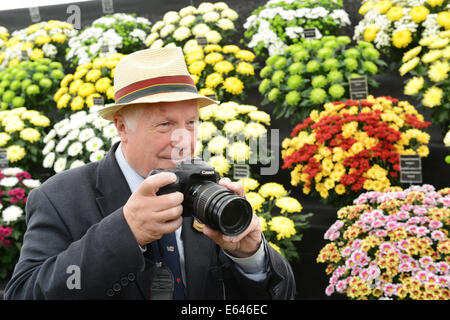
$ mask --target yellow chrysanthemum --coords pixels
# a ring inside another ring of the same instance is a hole
[[[35,42],[36,44],[41,46],[50,42],[51,40],[51,39],[48,35],[44,34],[37,36],[35,40]]]
[[[34,116],[30,119],[29,120],[34,126],[43,127],[48,127],[50,124],[50,119],[47,117],[43,115],[36,115],[38,116]]]
[[[29,57],[30,57],[31,60],[35,61],[43,58],[44,56],[44,54],[42,50],[38,48],[34,48],[32,52]]]
[[[3,119],[2,124],[4,127],[4,131],[8,133],[12,133],[14,132],[23,130],[24,126],[24,122],[21,120],[19,116],[12,114],[9,115]]]
[[[437,20],[438,23],[447,30],[449,30],[450,28],[450,11],[445,11],[438,13]]]
[[[260,212],[265,201],[265,200],[262,196],[255,192],[249,192],[245,194],[245,196],[247,200],[250,204],[252,208],[255,212]]]
[[[254,110],[254,111],[249,112],[248,115],[250,119],[259,122],[261,122],[267,125],[270,125],[271,119],[270,114],[266,113],[266,112],[258,110]]]
[[[404,75],[410,71],[415,68],[420,61],[419,57],[415,57],[402,65],[399,69],[400,75]]]
[[[82,97],[86,97],[94,93],[95,91],[95,86],[91,83],[84,83],[79,87],[78,91],[78,95]]]
[[[404,94],[407,95],[412,95],[416,94],[422,89],[424,84],[424,80],[423,77],[414,77],[409,80],[404,89]]]
[[[241,49],[238,46],[234,45],[225,45],[222,49],[223,53],[236,53]]]
[[[240,62],[235,70],[239,73],[246,75],[254,75],[254,69],[253,65],[250,64],[246,62]]]
[[[421,52],[422,48],[421,46],[418,46],[408,51],[403,55],[402,62],[404,63],[410,60],[415,57]]]
[[[428,77],[434,82],[436,82],[444,80],[448,78],[448,73],[450,70],[450,65],[447,61],[443,62],[439,61],[435,61],[430,67],[428,71]]]
[[[68,37],[64,34],[62,33],[56,33],[51,36],[52,40],[53,41],[59,43],[64,43],[67,38]]]
[[[63,87],[67,87],[69,83],[69,82],[73,80],[73,74],[67,74],[67,76],[66,74],[62,80],[61,79],[60,86]]]
[[[222,47],[220,45],[214,44],[209,44],[204,47],[204,51],[208,53],[221,51]]]
[[[227,152],[228,156],[233,160],[239,163],[240,162],[244,162],[248,160],[250,156],[250,147],[244,142],[235,142],[228,147]]]
[[[229,142],[227,137],[221,136],[215,136],[217,137],[213,137],[208,143],[208,149],[214,154],[222,154],[224,150],[227,146]]]
[[[203,61],[196,61],[189,65],[189,72],[194,75],[200,75],[203,70],[205,69],[206,65],[207,64]]]
[[[243,92],[244,88],[244,86],[243,82],[239,79],[235,77],[229,77],[227,78],[226,78],[223,84],[224,89],[228,92],[235,95],[239,95]]]
[[[370,42],[374,41],[374,40],[376,37],[379,30],[380,30],[378,26],[374,24],[370,25],[364,30],[363,36],[365,41]]]
[[[358,11],[359,14],[364,15],[375,6],[375,3],[371,1],[367,1],[362,5]]]
[[[104,77],[100,79],[95,83],[95,90],[98,92],[102,93],[106,93],[109,88],[111,87],[111,83],[112,81],[111,79],[107,77]]]
[[[427,63],[431,63],[435,61],[441,57],[442,55],[442,51],[440,50],[430,50],[430,51],[423,55],[422,58],[422,62]]]
[[[237,181],[243,186],[246,193],[249,191],[255,190],[259,185],[259,183],[257,180],[250,178],[242,178]]]
[[[404,14],[403,9],[403,8],[399,6],[395,6],[390,8],[386,15],[387,18],[392,21],[396,21],[403,17]]]
[[[402,48],[406,47],[411,43],[412,39],[412,34],[410,30],[404,29],[406,30],[402,30],[393,32],[392,38],[392,42],[394,46],[398,48]]]
[[[11,138],[12,137],[8,134],[4,132],[0,132],[0,147],[2,147],[6,145]]]
[[[300,212],[303,208],[298,200],[294,198],[290,197],[281,197],[283,198],[278,198],[275,203],[275,205],[281,209],[281,213],[287,212],[290,213],[296,213]]]
[[[223,55],[217,52],[214,52],[207,54],[204,59],[207,64],[209,64],[213,65],[220,61],[222,61],[224,57],[223,56]]]
[[[22,147],[17,145],[13,145],[7,148],[7,157],[9,161],[13,163],[21,160],[25,157],[26,153],[25,149]]]
[[[223,82],[223,78],[221,74],[215,72],[210,74],[206,77],[205,84],[208,88],[215,88],[220,84]]]
[[[67,93],[66,93],[62,95],[57,102],[57,108],[60,109],[67,107],[67,106],[71,99],[71,95]]]
[[[432,108],[441,104],[441,101],[443,93],[442,89],[441,89],[437,87],[430,87],[425,93],[423,97],[422,103],[424,106]]]
[[[93,82],[97,81],[100,77],[102,74],[103,73],[99,70],[97,69],[93,69],[88,72],[87,73],[85,79],[86,77],[86,81]]]
[[[36,129],[32,128],[26,128],[20,132],[20,138],[26,141],[33,143],[39,140],[41,136],[39,132]]]
[[[296,234],[296,231],[294,222],[290,219],[286,217],[282,216],[276,216],[278,217],[273,217],[271,221],[268,222],[269,229],[276,232],[277,234],[277,240],[288,238]]]
[[[79,96],[76,96],[72,101],[70,105],[72,110],[74,111],[83,109],[84,105],[85,102],[83,98]]]
[[[409,15],[410,15],[412,20],[416,23],[419,23],[425,20],[427,17],[429,13],[429,10],[424,6],[416,6],[418,7],[414,7],[410,10]]]
[[[254,61],[255,57],[255,54],[248,50],[240,50],[235,54],[236,58],[237,58],[247,62],[251,62]]]
[[[228,173],[230,169],[231,166],[228,160],[224,157],[220,155],[216,156],[214,156],[209,159],[208,162],[209,164],[213,166],[216,171],[222,176]]]
[[[224,60],[219,62],[214,65],[214,69],[216,72],[226,74],[234,70],[234,67],[232,63],[228,61]]]
[[[271,199],[285,196],[287,193],[286,189],[280,184],[278,183],[271,182],[263,185],[261,187],[258,192],[259,192],[259,194],[265,198],[270,197]]]

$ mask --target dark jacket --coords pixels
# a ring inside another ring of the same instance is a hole
[[[5,299],[148,299],[150,295],[150,269],[154,265],[148,254],[142,253],[123,215],[123,206],[131,195],[129,187],[117,163],[114,154],[118,144],[115,144],[105,158],[98,162],[92,163],[55,175],[29,194],[26,209],[27,228],[20,257],[12,277],[5,290]],[[192,227],[192,216],[183,219],[182,238],[184,245],[187,299],[223,299],[224,293],[226,299],[293,299],[295,292],[295,282],[291,268],[287,261],[263,240],[269,263],[269,275],[266,280],[259,282],[252,281],[240,273],[234,264],[216,245],[213,241]],[[79,267],[81,289],[68,285],[69,279],[74,272],[71,266]]]

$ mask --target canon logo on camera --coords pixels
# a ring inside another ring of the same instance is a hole
[[[202,170],[201,173],[203,175],[213,175],[215,174],[214,170]]]

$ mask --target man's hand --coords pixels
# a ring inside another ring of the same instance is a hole
[[[128,200],[123,209],[125,218],[139,245],[143,246],[161,238],[165,234],[173,232],[181,226],[182,222],[182,204],[184,197],[183,193],[177,192],[157,196],[156,193],[160,188],[176,181],[176,175],[168,172],[163,172],[148,177],[144,180],[136,191],[131,196]]]
[[[233,237],[224,235],[219,231],[212,229],[205,225],[203,229],[203,233],[217,243],[221,247],[232,255],[239,258],[248,257],[254,254],[259,248],[262,240],[260,223],[255,213],[253,213],[253,218],[248,228],[241,234]],[[228,178],[222,178],[219,182],[219,184],[233,191],[243,197],[245,194],[243,186],[237,182],[233,182]]]

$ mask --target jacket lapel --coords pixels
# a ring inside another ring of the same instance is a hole
[[[204,299],[205,289],[207,278],[211,264],[213,264],[216,256],[215,251],[215,243],[204,235],[193,228],[193,217],[184,217],[181,236],[183,241],[184,251],[185,269],[186,273],[187,295],[187,299]]]
[[[119,208],[123,206],[131,195],[131,191],[125,178],[119,166],[115,157],[115,152],[119,144],[118,142],[112,146],[108,154],[99,163],[97,171],[96,184],[96,189],[100,192],[100,196],[96,198],[97,203],[99,207],[103,217],[105,217]]]
[[[119,208],[125,205],[125,204],[131,195],[131,191],[127,182],[119,166],[115,157],[115,152],[119,143],[115,143],[111,148],[109,152],[99,163],[97,171],[96,183],[96,187],[99,192],[99,195],[96,199],[99,208],[103,217],[105,217]],[[136,281],[141,293],[145,299],[148,299],[150,294],[150,275],[148,265],[142,274],[136,274]]]

